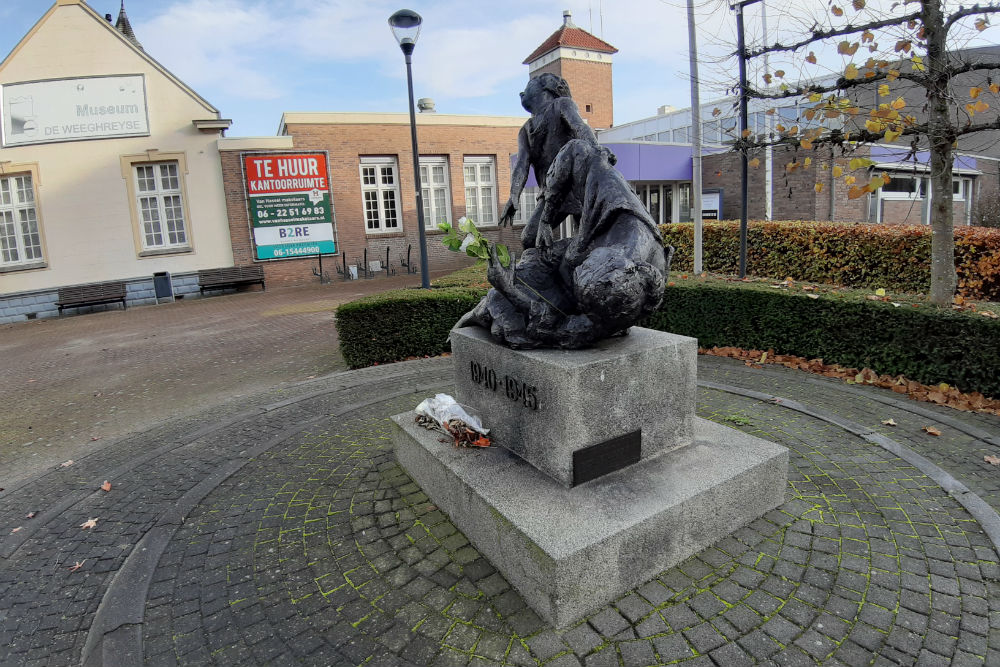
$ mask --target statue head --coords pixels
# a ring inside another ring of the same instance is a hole
[[[593,251],[583,263],[574,270],[575,281],[574,290],[577,301],[583,311],[591,313],[591,318],[596,322],[620,321],[628,320],[633,322],[655,310],[659,304],[664,285],[663,275],[647,263],[635,263],[621,248],[599,247]]]
[[[559,97],[571,97],[570,90],[567,82],[563,78],[551,73],[544,73],[536,77],[531,78],[525,88],[520,94],[522,105],[526,110],[533,113],[539,109],[541,105],[550,100]]]

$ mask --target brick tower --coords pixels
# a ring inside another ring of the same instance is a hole
[[[574,100],[579,107],[581,115],[595,129],[607,129],[613,126],[612,67],[612,54],[619,52],[615,47],[576,26],[568,9],[563,11],[563,25],[543,42],[524,62],[529,68],[529,76],[534,77],[546,72],[561,76],[568,82]]]

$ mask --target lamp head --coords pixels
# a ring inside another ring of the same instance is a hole
[[[404,53],[412,53],[419,35],[422,19],[420,15],[413,10],[403,9],[394,13],[388,20],[390,26],[394,36]]]

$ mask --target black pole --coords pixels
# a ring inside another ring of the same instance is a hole
[[[746,142],[745,130],[748,126],[746,64],[746,55],[744,33],[743,8],[744,3],[735,4],[737,27],[740,91],[739,119],[740,141]],[[738,277],[743,280],[746,276],[748,218],[748,157],[746,143],[741,144],[741,209],[739,265]]]
[[[322,252],[319,252],[318,255],[319,270],[320,276],[319,275],[320,280],[320,284],[324,283],[323,275],[322,256]]]
[[[407,76],[412,146],[416,205],[418,222],[418,233],[420,254],[421,288],[430,289],[427,255],[425,225],[422,203],[422,193],[419,169],[419,157],[416,128],[415,111],[411,66],[411,57],[415,44],[411,42],[404,42],[400,45],[405,57]]]

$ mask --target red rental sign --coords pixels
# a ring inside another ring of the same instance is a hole
[[[326,155],[322,153],[301,153],[293,155],[273,155],[249,154],[244,156],[244,170],[246,175],[248,195],[296,193],[314,190],[329,191],[327,173]]]

